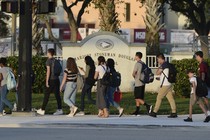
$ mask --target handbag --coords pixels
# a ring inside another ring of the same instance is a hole
[[[118,103],[122,100],[122,93],[118,87],[114,93],[114,101]]]

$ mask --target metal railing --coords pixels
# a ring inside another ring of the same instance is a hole
[[[147,55],[146,59],[146,63],[148,66],[149,67],[153,69],[158,68],[158,66],[157,59],[155,55]],[[171,62],[172,61],[172,57],[170,55],[166,55],[165,57],[166,61]]]

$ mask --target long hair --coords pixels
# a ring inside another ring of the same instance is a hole
[[[86,56],[85,59],[86,65],[90,66],[91,68],[95,68],[95,63],[91,56]]]
[[[103,56],[99,56],[98,59],[98,65],[106,64],[105,63],[106,61],[104,57]]]
[[[107,67],[109,67],[110,69],[114,69],[115,67],[115,61],[113,59],[109,58],[107,61],[107,65],[106,63]]]
[[[78,73],[78,70],[76,62],[74,58],[70,57],[67,59],[67,64],[66,68],[73,73]]]

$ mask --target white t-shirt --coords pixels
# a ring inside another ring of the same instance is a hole
[[[189,79],[191,84],[196,83],[195,84],[197,87],[197,82],[196,77],[193,77]],[[195,93],[193,91],[193,86],[191,85],[191,94]]]
[[[98,72],[99,72],[99,75],[98,79],[102,79],[104,75],[105,74],[107,69],[106,65],[101,65],[97,66],[95,71]]]
[[[3,78],[3,80],[1,82],[1,86],[3,86],[7,84],[7,80],[9,69],[10,71],[12,70],[8,67],[2,67],[4,68],[0,68],[0,73],[2,74]]]
[[[167,78],[169,74],[169,69],[167,68],[165,69],[164,69],[160,76],[160,84],[163,86],[170,86],[171,84],[168,80]],[[164,74],[165,74],[165,75],[164,76]]]

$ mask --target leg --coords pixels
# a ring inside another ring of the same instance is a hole
[[[77,85],[78,84],[74,83],[73,82],[72,87],[73,90],[71,95],[70,98],[71,101],[74,105],[75,107],[76,100],[77,86]]]
[[[0,114],[4,112],[3,111],[4,105],[2,101],[2,97],[1,96],[2,96],[1,91],[2,88],[0,87]]]
[[[163,97],[164,98],[168,91],[168,87],[167,86],[163,86],[159,89],[158,93],[155,106],[154,109],[154,111],[152,112],[157,113],[158,112],[162,102]]]
[[[169,89],[167,94],[166,97],[168,100],[171,107],[172,113],[176,113],[176,106],[174,98],[172,91],[172,87],[169,88],[171,89]]]
[[[82,90],[81,97],[81,111],[84,111],[85,105],[85,95],[87,92],[87,84],[85,84]]]
[[[1,97],[2,103],[9,107],[12,111],[13,107],[13,106],[7,98],[8,91],[7,90],[7,86],[6,85],[2,87],[1,94],[2,96]]]
[[[72,85],[73,83],[72,82],[68,82],[66,85],[66,88],[64,92],[64,102],[70,107],[74,106],[74,104],[71,100],[71,97],[74,91],[75,89],[76,91],[76,87],[74,90]]]
[[[204,97],[204,102],[206,106],[206,109],[209,110],[210,110],[210,105],[207,97]]]
[[[47,87],[44,95],[44,99],[43,101],[42,108],[40,109],[45,110],[49,100],[50,94],[52,91],[51,87],[48,88]]]
[[[62,109],[62,105],[60,93],[59,89],[60,83],[59,79],[57,80],[55,80],[52,85],[53,85],[53,90],[55,97],[57,101],[57,107],[60,111]]]

